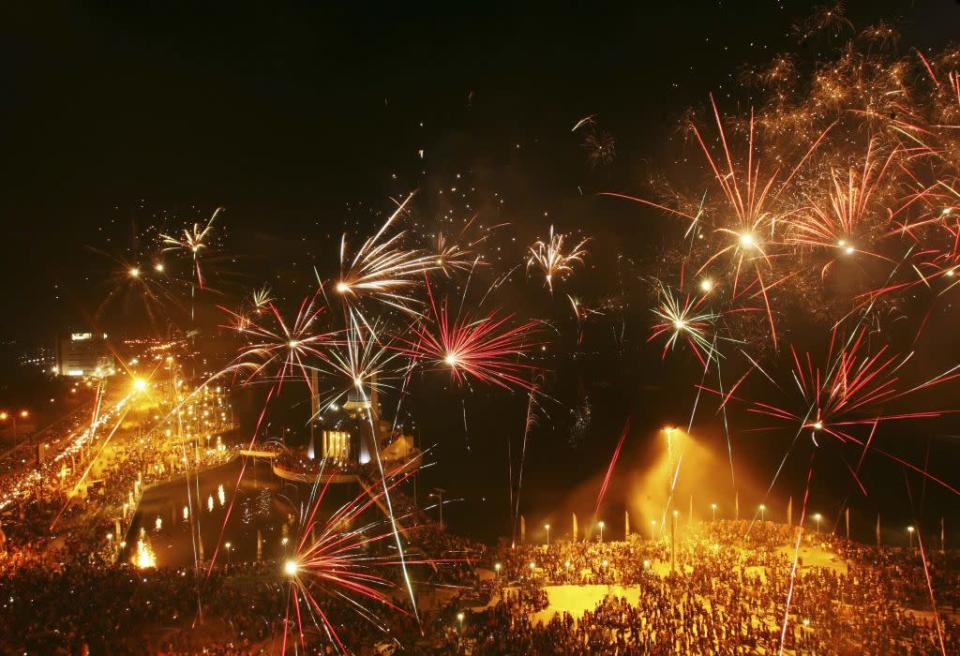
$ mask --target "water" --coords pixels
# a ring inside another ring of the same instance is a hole
[[[191,534],[194,530],[201,536],[204,558],[209,561],[217,544],[221,544],[218,563],[255,561],[258,556],[258,534],[262,542],[262,558],[266,560],[280,558],[293,549],[301,506],[309,502],[310,486],[291,483],[275,476],[268,462],[248,461],[227,526],[223,527],[243,463],[239,458],[227,464],[189,478],[191,509],[188,502],[186,477],[146,489],[132,521],[121,558],[128,561],[134,558],[141,534],[155,558],[156,565],[162,567],[185,567],[194,565],[194,553]],[[332,485],[318,516],[321,518],[356,494],[356,485]]]

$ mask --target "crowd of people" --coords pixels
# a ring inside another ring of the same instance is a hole
[[[43,465],[28,494],[18,496],[0,513],[0,527],[4,535],[0,551],[0,572],[30,563],[52,567],[79,559],[87,563],[110,562],[116,557],[124,530],[135,509],[138,498],[146,486],[178,477],[187,472],[224,463],[237,454],[219,442],[194,449],[169,436],[157,435],[158,430],[149,431],[150,422],[131,421],[115,433],[110,441],[103,440],[86,449],[86,457],[73,461],[68,476],[60,476]],[[8,477],[19,481],[21,472],[10,471]]]
[[[337,654],[336,640],[362,655],[396,653],[486,655],[770,654],[783,645],[792,654],[960,654],[960,556],[928,550],[925,563],[918,549],[869,547],[817,531],[804,532],[800,551],[794,551],[798,527],[768,522],[724,521],[685,523],[676,535],[603,542],[598,538],[541,545],[519,544],[490,549],[454,535],[433,523],[400,488],[392,495],[396,511],[408,520],[403,534],[420,603],[414,615],[398,568],[374,572],[396,583],[388,607],[371,603],[377,622],[333,594],[316,591],[337,637],[305,617],[295,622],[289,612],[289,581],[276,561],[219,565],[211,571],[169,568],[138,570],[131,563],[117,562],[120,545],[115,526],[131,515],[142,488],[183,474],[185,469],[215,465],[235,455],[227,448],[190,448],[173,439],[144,440],[141,432],[132,429],[112,442],[85,497],[68,498],[66,485],[39,485],[34,493],[7,508],[0,557],[0,625],[3,650],[28,654],[96,653],[242,656],[275,653],[284,636],[298,643],[298,653]],[[574,586],[588,596],[589,610],[575,613],[550,601],[558,586]],[[392,549],[392,541],[384,541],[373,549]],[[49,530],[55,516],[59,530]]]
[[[736,654],[777,653],[781,640],[796,654],[960,654],[960,627],[954,619],[960,585],[955,556],[937,554],[929,564],[940,613],[934,616],[919,552],[899,549],[878,550],[817,533],[806,536],[803,553],[834,554],[834,561],[808,565],[799,557],[795,573],[789,546],[797,528],[770,523],[718,522],[687,530],[678,537],[674,562],[668,541],[632,539],[615,543],[583,542],[507,548],[496,554],[500,585],[517,584],[543,590],[546,586],[595,583],[616,587],[580,618],[561,612],[544,623],[531,619],[543,605],[543,598],[503,595],[494,606],[466,614],[461,631],[443,633],[445,640],[434,645],[433,654],[555,654],[571,656],[593,654]]]
[[[945,653],[960,653],[960,634],[956,620],[960,582],[956,554],[932,554],[928,567],[939,613],[933,615],[923,565],[916,550],[870,548],[820,533],[806,533],[794,573],[791,537],[797,528],[778,524],[722,521],[687,527],[678,536],[674,559],[669,541],[632,538],[614,542],[584,541],[487,549],[428,525],[407,534],[409,552],[437,559],[438,566],[415,566],[421,604],[419,626],[411,612],[396,568],[390,575],[397,583],[392,601],[401,611],[376,606],[383,623],[373,624],[333,596],[319,596],[340,640],[356,654],[411,653],[441,655],[731,654],[777,653],[783,635],[788,652],[798,654],[940,654],[942,636]],[[300,641],[299,630],[287,613],[288,585],[276,562],[218,567],[210,578],[190,569],[136,570],[128,564],[72,563],[57,570],[30,566],[2,574],[5,598],[0,601],[0,627],[16,627],[16,648],[23,653],[128,653],[248,655],[274,653],[286,629],[289,640]],[[549,607],[555,586],[603,585],[593,608],[574,617],[567,609]],[[330,637],[307,620],[306,647],[298,646],[299,653],[336,654]],[[442,600],[425,592],[428,586],[457,591]]]

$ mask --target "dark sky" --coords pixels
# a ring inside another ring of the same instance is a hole
[[[283,250],[300,239],[319,240],[312,250],[323,253],[327,236],[338,233],[345,220],[345,203],[387,204],[387,198],[453,175],[454,171],[484,172],[484,183],[508,196],[511,221],[539,226],[543,212],[589,229],[616,228],[601,207],[578,200],[579,190],[636,189],[640,171],[661,155],[678,114],[711,91],[736,94],[735,76],[741,65],[761,62],[782,49],[795,48],[789,28],[811,11],[804,3],[758,2],[628,3],[597,8],[597,3],[438,3],[321,7],[316,3],[259,3],[248,9],[237,3],[8,3],[0,20],[0,117],[3,123],[0,213],[6,229],[0,279],[10,316],[32,317],[0,327],[3,334],[35,337],[66,326],[90,309],[100,289],[86,265],[89,247],[114,250],[157,211],[189,220],[222,204],[236,250],[271,258],[301,256]],[[859,22],[903,16],[902,26],[912,44],[940,43],[960,25],[955,2],[848,2],[850,16]],[[591,113],[617,138],[618,163],[601,174],[590,171],[570,127],[578,118]]]
[[[750,104],[736,80],[743,66],[765,62],[778,52],[799,50],[790,28],[811,13],[812,4],[771,0],[754,2],[513,3],[338,3],[258,3],[250,10],[239,3],[109,2],[8,3],[0,12],[0,114],[2,129],[0,214],[4,228],[0,273],[6,321],[0,323],[0,337],[48,343],[56,332],[84,321],[110,287],[103,279],[112,263],[90,249],[119,253],[157,214],[175,217],[173,224],[205,216],[221,205],[228,248],[252,274],[247,286],[336,260],[339,232],[370,217],[357,207],[387,208],[391,197],[453,185],[459,172],[484,194],[507,199],[497,218],[512,221],[523,238],[545,232],[548,222],[592,235],[592,280],[617,251],[643,259],[658,249],[657,221],[637,222],[644,210],[596,198],[594,191],[641,191],[647,173],[676,156],[676,124],[686,108],[704,103],[711,92],[732,112]],[[649,348],[641,360],[617,363],[627,384],[590,390],[596,409],[595,442],[560,454],[544,436],[531,455],[531,481],[573,481],[604,469],[627,407],[637,406],[635,431],[653,430],[689,399],[649,393],[651,379],[668,375]],[[960,34],[960,5],[950,0],[848,1],[850,19],[861,26],[882,18],[898,25],[910,45],[935,48]],[[462,450],[462,436],[455,435],[459,451],[442,453],[444,484],[452,489],[467,470],[473,497],[503,490],[501,441],[486,455]],[[590,169],[572,125],[589,113],[617,139],[617,160],[608,168]],[[517,407],[471,413],[471,430],[478,436],[504,435],[523,422],[522,398],[511,399]],[[456,400],[447,400],[456,418],[424,412],[440,434],[461,421]],[[554,485],[531,486],[551,497]],[[902,482],[895,475],[896,497],[902,502]],[[431,393],[424,402],[431,411],[437,404]]]

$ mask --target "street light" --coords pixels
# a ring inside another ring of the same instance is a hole
[[[438,498],[439,518],[439,522],[441,530],[444,526],[443,513],[443,497],[445,490],[441,488],[434,488],[434,491],[430,493],[430,497]]]
[[[759,511],[761,516],[761,521],[764,521],[766,507],[765,504],[760,503],[759,507]]]
[[[913,525],[909,525],[906,529],[908,533],[909,541],[909,545],[912,550],[913,547],[913,537],[915,532],[915,528]]]
[[[820,513],[816,513],[812,516],[816,524],[816,529],[818,533],[820,530],[820,524],[822,519],[822,515]]]
[[[500,572],[502,568],[502,564],[498,562],[494,564],[494,567],[497,578],[499,578]]]
[[[603,522],[602,520],[598,522],[599,532],[599,540],[601,544],[603,541],[603,530],[605,526],[604,520]]]
[[[550,532],[551,526],[548,522],[544,526],[546,533],[546,543],[548,547],[550,544]]]
[[[232,564],[232,545],[230,542],[226,542],[224,545],[227,551],[228,555],[228,565]]]
[[[459,629],[462,634],[463,627],[463,623],[465,616],[464,612],[460,611],[462,612],[458,612],[456,616],[459,624]]]
[[[17,418],[26,419],[30,416],[29,410],[23,409],[17,412],[0,411],[0,422],[5,422],[9,420],[11,421],[14,441],[18,438]]]
[[[711,506],[712,519],[715,523],[716,517],[716,513],[717,507],[718,507],[716,503],[711,503],[710,508]]]

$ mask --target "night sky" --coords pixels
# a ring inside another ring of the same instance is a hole
[[[592,3],[516,7],[509,3],[330,8],[297,3],[245,9],[235,3],[52,3],[5,7],[0,25],[3,149],[1,208],[6,234],[0,273],[7,307],[32,320],[7,322],[2,334],[35,340],[84,321],[105,291],[95,278],[103,273],[88,248],[117,252],[158,213],[188,221],[224,206],[232,251],[247,257],[246,270],[267,258],[263,278],[275,273],[276,259],[299,260],[310,250],[314,261],[337,257],[334,244],[325,241],[353,220],[346,205],[362,203],[383,209],[391,196],[448,182],[456,172],[466,172],[505,197],[504,219],[540,230],[545,210],[557,224],[619,233],[644,213],[597,201],[592,191],[636,190],[645,172],[668,152],[667,143],[684,108],[704,103],[708,91],[742,103],[735,80],[741,68],[796,45],[791,27],[811,12],[803,3],[752,2],[644,3],[599,9]],[[899,18],[907,41],[922,46],[942,43],[959,23],[955,2],[848,2],[848,14],[857,22]],[[589,113],[617,139],[617,162],[601,172],[590,170],[571,125]],[[641,255],[642,245],[622,244],[624,252]]]
[[[131,248],[136,234],[162,216],[178,224],[205,217],[222,205],[226,248],[243,274],[230,282],[240,288],[270,281],[280,294],[302,295],[314,265],[323,270],[336,266],[339,234],[346,228],[366,235],[394,199],[418,188],[429,210],[431,192],[468,178],[480,197],[505,200],[485,208],[525,238],[543,234],[550,223],[593,236],[592,280],[603,287],[616,275],[603,265],[618,253],[641,259],[656,257],[662,239],[654,212],[595,196],[600,191],[639,192],[650,172],[676,157],[677,124],[687,107],[704,105],[711,91],[732,111],[749,109],[750,100],[737,82],[742,69],[798,47],[791,27],[811,13],[807,2],[641,3],[599,8],[593,3],[476,3],[330,7],[269,2],[248,10],[235,3],[29,3],[0,10],[0,117],[3,121],[0,209],[5,231],[0,270],[7,316],[0,337],[49,344],[56,332],[87,323],[108,289],[102,278],[113,263],[102,255]],[[651,429],[689,401],[661,391],[664,372],[649,364],[650,352],[590,390],[597,405],[596,448],[555,450],[546,437],[531,475],[532,489],[550,493],[549,481],[571,474],[570,485],[602,470],[629,406],[641,411],[640,428]],[[936,48],[960,33],[960,4],[943,1],[847,2],[850,19],[862,25],[882,18],[899,26],[907,44]],[[438,481],[448,486],[475,461],[498,480],[469,480],[462,493],[473,498],[501,488],[502,454],[449,449]],[[591,168],[572,125],[590,113],[616,140],[617,158],[610,167]],[[562,382],[557,396],[575,398],[582,373]],[[505,427],[489,419],[474,428],[477,434],[497,433]],[[522,397],[501,416],[522,423]],[[131,333],[148,328],[127,315],[120,315]],[[808,41],[803,47],[816,57],[820,43]],[[553,439],[561,440],[566,424],[559,420]]]

